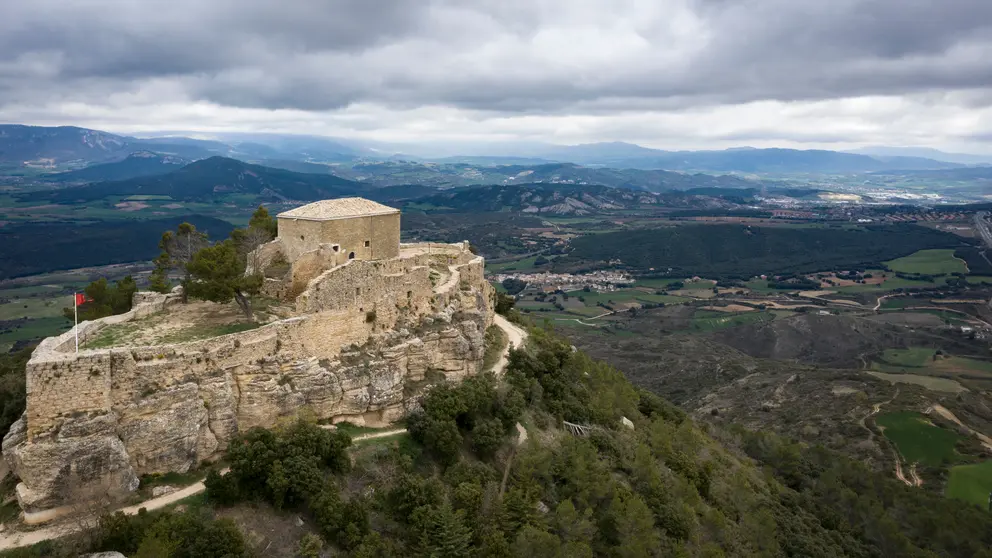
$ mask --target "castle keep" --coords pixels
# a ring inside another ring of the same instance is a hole
[[[331,249],[349,259],[369,260],[394,258],[399,256],[400,220],[400,211],[363,198],[344,198],[316,202],[278,214],[279,238],[288,259],[295,260],[302,254],[318,249],[322,245],[330,245]]]
[[[483,276],[484,260],[470,252],[468,244],[400,244],[400,211],[359,197],[315,202],[278,215],[278,237],[248,255],[248,272],[264,274],[263,292],[285,306],[289,315],[251,330],[181,343],[143,345],[126,343],[99,349],[87,349],[86,342],[109,328],[133,327],[180,308],[178,294],[137,293],[130,313],[79,324],[80,352],[75,353],[73,332],[42,341],[27,365],[27,409],[3,439],[3,457],[18,477],[17,496],[28,522],[45,521],[71,503],[107,493],[118,494],[136,490],[141,474],[187,471],[202,461],[219,458],[235,433],[256,426],[269,427],[304,410],[320,419],[382,425],[400,419],[429,378],[456,380],[481,372],[485,329],[492,324],[494,292]]]

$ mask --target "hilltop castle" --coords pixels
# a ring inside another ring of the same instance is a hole
[[[400,211],[365,199],[347,198],[311,203],[278,215],[278,237],[248,255],[248,272],[264,274],[263,293],[288,306],[290,315],[252,330],[181,343],[144,345],[122,342],[110,347],[88,349],[86,342],[114,328],[140,328],[146,319],[166,319],[181,307],[178,294],[137,293],[130,313],[79,324],[80,351],[75,353],[73,332],[43,340],[27,365],[27,410],[3,439],[3,456],[20,481],[16,494],[28,522],[46,521],[62,512],[69,504],[108,493],[118,494],[136,490],[141,474],[188,471],[202,461],[218,458],[236,433],[257,426],[269,427],[306,409],[319,419],[381,425],[400,419],[417,392],[431,379],[457,380],[481,371],[484,351],[484,332],[493,322],[493,289],[483,277],[484,259],[471,253],[468,244],[400,244]]]

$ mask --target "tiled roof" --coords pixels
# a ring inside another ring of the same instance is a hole
[[[373,201],[358,197],[350,197],[318,201],[280,213],[276,217],[283,218],[314,220],[327,220],[376,215],[399,213],[398,209],[392,208]]]

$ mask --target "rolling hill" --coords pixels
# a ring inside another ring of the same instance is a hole
[[[145,220],[109,221],[86,224],[72,222],[19,224],[0,228],[0,243],[3,247],[3,256],[0,260],[0,279],[10,278],[65,269],[152,260],[159,252],[158,243],[163,231],[175,229],[179,223],[189,222],[209,234],[212,239],[223,239],[235,227],[226,221],[200,215],[188,215],[163,219]],[[37,257],[44,252],[45,258]]]
[[[655,192],[704,187],[737,188],[753,188],[762,186],[761,182],[728,175],[692,174],[659,170],[651,170],[585,167],[571,163],[552,163],[520,165],[479,165],[463,163],[426,163],[407,161],[367,162],[330,167],[336,175],[353,180],[386,186],[416,183],[438,187],[503,184],[534,184],[539,183],[560,184],[597,185]]]
[[[95,183],[79,187],[57,190],[26,193],[19,196],[22,200],[47,200],[54,203],[81,203],[112,196],[151,195],[168,196],[176,200],[212,200],[224,194],[253,194],[261,200],[307,201],[358,194],[368,188],[360,184],[331,175],[304,174],[245,163],[237,160],[221,157],[212,157],[190,164],[169,174]]]
[[[178,170],[190,162],[186,159],[170,155],[164,155],[147,151],[139,151],[131,154],[123,160],[114,162],[92,165],[81,169],[48,175],[46,179],[58,182],[93,182],[116,181],[142,177],[167,174]]]
[[[413,200],[417,207],[432,206],[438,210],[474,213],[517,211],[527,214],[576,215],[588,215],[618,210],[627,210],[651,206],[657,208],[669,206],[684,209],[710,209],[733,210],[754,193],[754,189],[734,189],[702,188],[697,190],[656,193],[597,185],[543,184],[530,184],[478,186],[445,190],[438,193]]]
[[[41,127],[17,125],[0,125],[0,162],[20,164],[30,161],[58,163],[76,160],[107,160],[123,152],[129,144],[127,138],[109,133],[74,127]]]

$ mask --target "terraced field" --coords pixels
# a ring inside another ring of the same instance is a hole
[[[967,267],[964,261],[954,257],[954,249],[933,249],[931,250],[922,250],[908,256],[886,262],[887,266],[892,270],[904,273],[915,273],[927,275],[935,275],[967,272]]]
[[[902,411],[881,414],[876,417],[876,424],[882,429],[885,436],[894,443],[903,457],[910,463],[919,463],[935,467],[958,458],[954,448],[961,436],[955,432],[936,426],[920,413]]]
[[[936,349],[925,347],[913,347],[904,349],[886,349],[871,366],[873,376],[890,381],[923,385],[933,390],[955,393],[969,388],[979,391],[992,388],[992,361],[942,354],[938,355]]]

